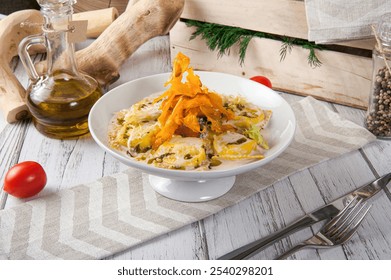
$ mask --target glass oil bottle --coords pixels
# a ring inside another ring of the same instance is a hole
[[[45,21],[43,27],[43,34],[25,38],[19,45],[19,55],[31,81],[27,91],[26,102],[33,118],[34,124],[38,131],[51,138],[64,139],[72,139],[88,133],[88,114],[93,105],[102,95],[101,88],[95,79],[81,72],[77,68],[74,52],[74,44],[70,42],[68,34],[73,31],[69,26],[72,17],[74,0],[38,0]],[[46,46],[47,52],[47,73],[38,75],[28,53],[28,47],[38,44]]]
[[[375,34],[378,43],[373,51],[372,59],[373,65],[373,73],[369,99],[369,104],[366,116],[365,125],[377,138],[391,140],[391,73],[390,69],[391,65],[391,13],[387,13],[381,17]]]

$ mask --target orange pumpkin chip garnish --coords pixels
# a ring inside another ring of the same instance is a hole
[[[224,109],[222,98],[217,94],[208,90],[202,83],[198,75],[196,75],[190,66],[190,59],[182,53],[178,53],[173,63],[173,71],[171,76],[164,86],[170,85],[171,87],[153,101],[157,102],[163,100],[161,106],[162,113],[158,119],[161,127],[156,135],[152,148],[156,149],[165,142],[171,139],[175,133],[184,133],[188,134],[201,133],[201,128],[198,119],[204,116],[211,125],[211,130],[218,133],[230,129],[230,126],[222,125],[221,121],[224,117],[229,120],[235,117],[234,112]]]

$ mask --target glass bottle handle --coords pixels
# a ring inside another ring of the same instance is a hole
[[[22,63],[26,70],[28,75],[31,80],[31,81],[36,82],[40,77],[37,72],[35,67],[28,52],[28,50],[31,46],[36,45],[42,45],[46,46],[45,39],[46,38],[42,35],[35,35],[31,36],[26,37],[20,42],[18,50],[19,56]]]

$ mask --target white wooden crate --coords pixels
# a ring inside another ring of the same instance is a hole
[[[246,77],[261,75],[267,76],[272,81],[274,89],[306,96],[310,95],[320,99],[360,108],[367,108],[370,85],[372,63],[371,58],[351,53],[352,47],[355,53],[359,53],[363,50],[371,50],[374,44],[374,40],[367,40],[343,43],[340,51],[317,50],[316,54],[322,63],[322,67],[312,68],[307,63],[308,50],[295,46],[290,54],[287,54],[285,60],[281,62],[279,53],[281,46],[281,42],[276,40],[253,38],[247,50],[246,58],[242,67],[239,62],[238,49],[232,49],[229,56],[219,57],[217,52],[212,52],[200,38],[190,40],[191,35],[196,29],[187,27],[184,22],[179,21],[170,32],[171,55],[173,59],[178,52],[182,52],[190,57],[191,63],[195,69],[230,73]],[[182,18],[215,23],[284,36],[306,39],[308,31],[305,12],[304,1],[290,0],[240,0],[186,0]],[[348,45],[349,53],[345,51]]]

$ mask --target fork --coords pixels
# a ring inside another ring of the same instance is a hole
[[[297,245],[278,257],[277,260],[284,259],[296,252],[306,247],[317,248],[327,248],[343,244],[349,240],[354,234],[367,214],[371,207],[371,205],[365,209],[366,203],[364,203],[362,198],[354,197],[336,216],[323,226],[321,230],[309,239]]]

